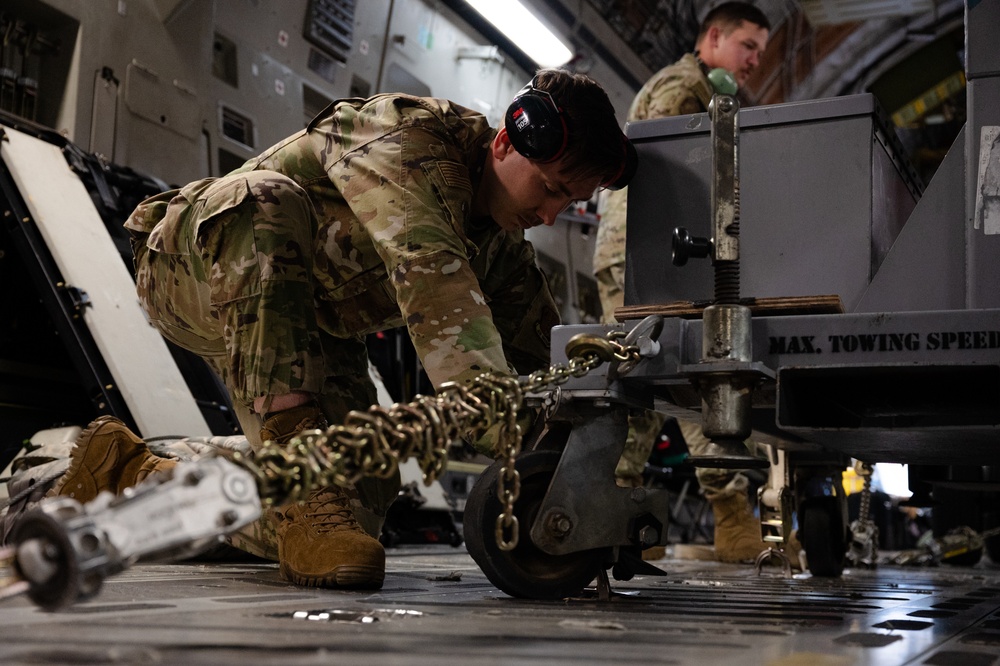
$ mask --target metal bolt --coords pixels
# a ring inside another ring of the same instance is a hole
[[[630,496],[631,500],[636,503],[640,503],[644,501],[647,496],[647,490],[643,487],[639,487],[632,489]]]
[[[42,553],[45,558],[50,561],[54,561],[58,559],[61,551],[59,547],[50,542],[45,542],[42,548]]]
[[[640,543],[642,547],[648,547],[656,545],[659,540],[659,532],[654,526],[646,526],[641,528],[638,535]]]
[[[554,536],[558,538],[564,538],[573,528],[572,522],[568,516],[560,512],[552,512],[548,517],[546,524],[549,532]]]

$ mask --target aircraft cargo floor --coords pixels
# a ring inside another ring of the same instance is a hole
[[[593,587],[582,597],[553,603],[513,599],[495,589],[461,547],[415,546],[388,549],[386,582],[382,591],[348,592],[295,587],[281,580],[275,564],[213,563],[140,565],[106,581],[99,595],[62,613],[42,613],[25,596],[0,602],[0,664],[287,664],[636,664],[640,663],[840,666],[918,664],[941,666],[983,666],[1000,663],[1000,566],[984,560],[974,567],[881,567],[875,570],[848,569],[841,579],[817,579],[806,574],[787,580],[775,566],[755,575],[752,567],[673,557],[673,550],[655,564],[669,573],[664,577],[641,576],[627,582],[612,581],[613,597],[602,603]]]

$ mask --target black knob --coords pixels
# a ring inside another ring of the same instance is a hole
[[[675,228],[672,237],[672,263],[676,266],[684,266],[689,258],[704,258],[710,255],[712,245],[711,240],[706,238],[692,237],[685,228]]]

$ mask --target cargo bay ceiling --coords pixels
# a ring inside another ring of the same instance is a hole
[[[759,68],[741,90],[743,104],[770,104],[868,92],[873,93],[904,135],[913,134],[913,154],[929,146],[937,154],[964,119],[964,0],[753,0],[772,23],[772,36]],[[651,74],[693,49],[700,21],[721,0],[521,0],[564,38],[574,53],[567,67],[592,74],[614,92],[614,102],[622,109]],[[72,49],[58,49],[60,38],[68,45],[76,40],[75,24],[54,8],[74,1],[7,0],[0,11],[0,34],[4,35],[0,66],[0,108],[4,108],[19,85],[6,56],[17,49],[43,53],[64,78],[69,73]],[[336,20],[322,25],[334,31],[335,43],[325,50],[324,71],[344,66],[366,40],[353,38],[362,9],[376,5],[370,0],[300,0],[285,6],[307,6],[307,24],[313,27],[311,19],[334,12]],[[536,64],[474,11],[467,0],[420,0],[412,4],[460,18],[525,71],[534,70]],[[174,25],[173,16],[260,11],[261,0],[136,0],[137,5],[152,6],[165,22]],[[219,64],[223,82],[235,65],[236,47],[219,40]],[[53,122],[58,109],[57,100],[31,97],[41,117]],[[11,19],[11,11],[47,25],[44,34],[23,28],[22,21]],[[337,94],[362,95],[372,83],[359,75],[365,85],[341,90]],[[381,0],[387,16],[408,3],[398,0]],[[389,35],[390,17],[385,26],[385,40],[405,39],[405,35]],[[381,69],[373,77],[377,88],[383,83]],[[931,165],[941,156],[933,153],[928,159]],[[303,105],[317,111],[325,104]],[[89,8],[106,3],[79,3]],[[306,38],[315,44],[317,35],[308,34]],[[48,81],[49,90],[62,89]]]
[[[964,0],[752,0],[768,17],[772,25],[771,38],[761,64],[740,92],[744,104],[770,104],[868,92],[873,93],[896,126],[897,132],[921,175],[930,178],[965,119],[964,37]],[[568,41],[576,53],[566,67],[586,73],[598,57],[635,91],[655,72],[693,49],[701,19],[721,0],[523,0]],[[533,63],[474,13],[464,0],[441,0],[451,9],[456,11],[526,69],[534,69]]]
[[[745,92],[750,102],[771,103],[845,94],[866,90],[882,75],[930,43],[961,31],[965,4],[960,0],[755,0],[755,4],[768,16],[773,28],[766,59]],[[585,72],[592,57],[602,58],[630,85],[636,89],[654,72],[693,49],[700,21],[721,0],[524,0],[573,44],[576,54],[569,66]],[[464,0],[445,0],[445,4],[475,24],[477,19]],[[479,28],[488,33],[491,27],[480,22]],[[517,50],[508,43],[505,50]]]

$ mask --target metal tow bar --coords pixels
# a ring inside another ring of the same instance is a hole
[[[223,458],[213,457],[178,464],[170,478],[150,478],[116,498],[106,491],[84,506],[68,497],[48,498],[21,518],[13,534],[13,545],[0,549],[0,599],[25,593],[44,610],[53,611],[96,595],[106,578],[122,571],[140,559],[147,561],[172,559],[195,554],[221,541],[224,535],[256,520],[262,513],[255,478],[244,468]]]

